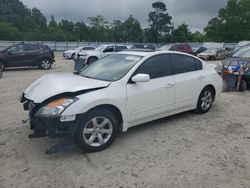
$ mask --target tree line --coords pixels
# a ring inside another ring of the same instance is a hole
[[[191,32],[188,25],[184,23],[175,28],[172,20],[172,16],[168,14],[166,5],[162,2],[156,2],[152,4],[152,10],[148,15],[149,26],[147,28],[143,28],[139,21],[131,15],[124,21],[118,20],[108,21],[100,15],[88,18],[88,24],[82,21],[74,22],[64,19],[58,22],[51,15],[51,19],[47,21],[46,17],[42,14],[40,10],[36,8],[30,9],[18,0],[0,0],[0,40],[14,40],[37,41],[86,41],[109,42],[139,42],[159,43],[180,42],[201,42],[205,41],[224,42],[237,42],[241,40],[250,40],[250,0],[228,0],[227,6],[219,10],[218,16],[210,20],[203,32]]]

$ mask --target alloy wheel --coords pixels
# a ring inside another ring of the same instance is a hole
[[[88,121],[84,127],[83,132],[83,138],[86,143],[90,146],[94,147],[98,147],[103,145],[111,138],[113,130],[113,127],[111,121],[105,117],[95,117]]]
[[[211,107],[213,100],[212,93],[208,90],[206,90],[203,95],[201,99],[201,108],[205,111]]]

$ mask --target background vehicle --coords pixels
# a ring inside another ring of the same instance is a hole
[[[123,51],[118,53],[109,55],[84,69],[77,75],[67,73],[51,74],[46,75],[35,82],[28,87],[23,94],[21,101],[24,105],[24,109],[29,110],[31,127],[34,132],[33,137],[58,136],[58,133],[65,133],[72,136],[80,148],[86,151],[99,151],[106,148],[113,142],[120,131],[124,132],[129,128],[147,122],[175,114],[190,110],[196,110],[197,113],[204,113],[208,112],[212,105],[215,98],[219,95],[222,88],[222,79],[212,66],[194,56],[188,54],[176,52],[164,52],[160,51],[154,52]]]
[[[226,67],[230,64],[232,64],[236,65],[240,63],[241,62],[250,62],[250,45],[246,45],[248,46],[244,46],[239,49],[234,53],[233,53],[231,57],[228,58],[223,61],[222,62],[222,66]],[[249,87],[250,83],[250,64],[248,64],[248,70],[246,70],[243,76],[243,78],[246,82]],[[223,67],[220,68],[223,69]]]
[[[201,53],[207,50],[207,48],[205,47],[195,47],[193,48],[192,49],[195,56],[196,54],[196,56]]]
[[[107,45],[103,44],[99,46],[95,49],[96,50],[90,51],[81,52],[77,53],[77,57],[82,59],[83,63],[88,64],[90,64],[103,57],[110,54],[122,51],[123,50],[127,49],[127,46],[123,45]]]
[[[47,46],[46,45],[34,44],[19,44],[12,46],[0,52],[0,66],[3,69],[10,67],[16,67],[33,66],[37,66],[41,68],[42,69],[50,69],[54,61],[54,54],[52,50]]]
[[[81,51],[93,50],[97,47],[89,46],[82,46],[75,49],[69,50],[68,50],[63,53],[63,57],[66,58],[71,59],[75,58],[76,53],[80,52]]]
[[[227,49],[221,48],[210,48],[205,51],[199,54],[198,55],[199,58],[206,60],[222,60],[231,55],[230,51],[225,50]]]
[[[159,50],[164,51],[168,51],[166,50],[172,51],[185,52],[183,53],[193,54],[193,51],[191,47],[187,44],[178,43],[176,44],[171,44],[165,45],[159,48]]]
[[[128,49],[145,49],[145,45],[143,44],[135,44],[128,46]]]

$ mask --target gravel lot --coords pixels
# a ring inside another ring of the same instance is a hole
[[[27,137],[30,132],[28,125],[21,122],[29,116],[23,111],[22,106],[18,101],[19,96],[24,88],[41,76],[50,72],[73,72],[73,60],[63,60],[59,52],[56,56],[56,67],[48,71],[33,69],[9,70],[3,73],[3,77],[0,81],[0,188],[21,187],[25,188],[34,187],[74,187],[78,188],[99,187],[155,187],[183,187],[187,188],[204,187],[236,188],[250,187],[250,94],[249,90],[243,93],[237,92],[223,93],[208,114],[202,115],[197,115],[192,112],[188,112],[142,125],[131,129],[119,136],[112,146],[102,152],[87,154],[82,154],[76,147],[51,155],[46,155],[44,152],[51,147],[61,142],[61,139],[42,138],[31,140]]]

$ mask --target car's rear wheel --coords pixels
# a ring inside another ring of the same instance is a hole
[[[50,69],[52,65],[51,61],[49,59],[43,58],[45,59],[42,59],[40,64],[40,68],[46,70]]]
[[[96,152],[105,149],[112,144],[116,137],[118,133],[119,128],[119,123],[114,113],[113,112],[106,109],[94,109],[96,110],[92,110],[84,115],[79,124],[76,130],[75,135],[75,140],[78,145],[83,151],[90,152]]]
[[[201,92],[199,97],[196,109],[196,112],[200,114],[203,114],[208,112],[212,106],[214,98],[214,93],[211,87],[205,87]]]

